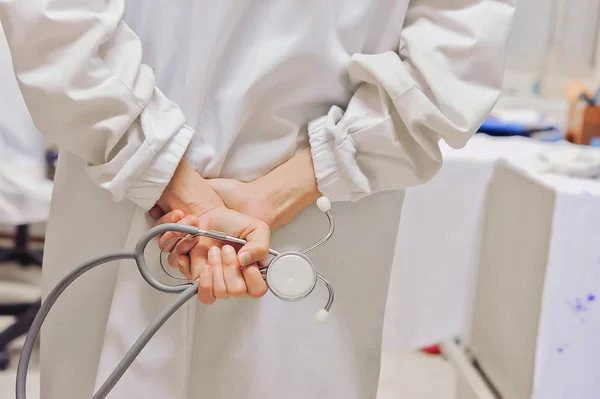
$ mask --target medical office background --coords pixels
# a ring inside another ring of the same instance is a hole
[[[495,109],[466,148],[453,151],[442,142],[445,163],[439,175],[426,185],[407,190],[397,243],[387,307],[380,398],[441,399],[600,399],[600,296],[600,107],[597,103],[600,86],[600,0],[518,0],[511,38],[503,94]],[[30,119],[11,71],[9,48],[0,37],[0,398],[13,397],[15,370],[27,323],[40,305],[39,283],[46,220],[48,216],[57,148],[45,142]],[[37,392],[37,370],[33,365],[30,396]]]

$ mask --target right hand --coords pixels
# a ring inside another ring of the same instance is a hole
[[[199,281],[199,300],[205,304],[212,304],[218,299],[248,295],[254,298],[261,298],[267,291],[267,285],[262,276],[259,269],[259,264],[266,264],[269,249],[270,231],[266,223],[234,211],[224,208],[216,208],[198,217],[188,215],[178,222],[196,226],[203,230],[213,230],[223,232],[228,235],[244,239],[248,242],[236,253],[232,246],[226,244],[221,250],[216,246],[211,247],[206,261],[206,248],[197,239],[191,240],[184,240],[179,244],[180,250],[188,252],[192,270],[198,270],[198,277],[193,279]],[[170,223],[182,216],[181,212],[173,211],[163,216],[157,223]],[[166,242],[166,234],[158,241],[161,248]]]
[[[200,176],[193,168],[185,158],[179,164],[170,181],[158,201],[156,205],[151,211],[151,213],[158,208],[164,213],[176,210],[181,210],[187,215],[191,215],[200,216],[206,212],[216,208],[225,206],[219,195],[215,192],[205,179]]]

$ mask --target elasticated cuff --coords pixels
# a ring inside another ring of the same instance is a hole
[[[336,142],[334,134],[332,132],[343,115],[343,111],[337,107],[333,107],[329,114],[314,120],[309,124],[308,129],[311,150],[318,187],[320,192],[332,201],[347,201],[351,200],[351,196],[347,184],[343,178],[343,174],[338,168],[338,162],[336,158]]]

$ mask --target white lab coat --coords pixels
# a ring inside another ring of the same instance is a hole
[[[21,90],[39,129],[62,147],[46,251],[44,285],[46,291],[77,262],[108,251],[131,246],[149,225],[144,212],[156,202],[187,147],[190,161],[203,176],[250,180],[265,174],[303,148],[311,147],[319,189],[333,200],[338,229],[332,241],[312,257],[337,290],[330,322],[325,328],[314,323],[314,313],[326,300],[322,286],[304,302],[289,304],[273,298],[228,300],[207,308],[192,302],[168,322],[117,386],[111,398],[370,399],[376,396],[383,317],[403,188],[428,181],[439,169],[442,161],[438,145],[440,138],[456,147],[463,146],[497,101],[501,85],[507,35],[515,0],[382,0],[204,1],[114,0],[77,3],[66,0],[0,0],[0,18],[6,29]],[[48,320],[42,339],[42,393],[44,399],[89,397],[146,325],[171,298],[148,288],[128,261],[126,266],[92,273],[71,290]],[[273,235],[272,245],[279,250],[302,247],[314,241],[327,225],[313,207]]]

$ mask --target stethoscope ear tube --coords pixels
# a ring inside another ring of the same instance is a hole
[[[190,286],[190,282],[177,285],[170,285],[162,283],[152,276],[146,261],[144,254],[146,248],[153,239],[159,235],[169,232],[177,232],[189,235],[199,235],[203,232],[196,227],[182,224],[162,224],[151,229],[145,234],[141,238],[136,245],[134,252],[134,256],[139,272],[148,284],[157,290],[166,293],[179,293],[184,291]]]
[[[247,242],[239,238],[230,237],[223,233],[211,231],[203,231],[195,227],[181,224],[163,224],[150,229],[138,242],[133,252],[124,251],[106,255],[89,261],[77,267],[65,276],[52,290],[42,304],[30,328],[23,347],[17,370],[16,387],[16,399],[26,399],[26,382],[28,368],[35,344],[43,323],[55,303],[63,292],[78,278],[95,267],[117,260],[133,259],[144,280],[152,287],[162,292],[175,294],[179,294],[173,302],[166,307],[135,342],[115,369],[91,399],[102,399],[107,396],[150,340],[162,326],[177,310],[198,293],[198,283],[189,281],[183,284],[175,285],[163,284],[151,275],[144,254],[146,247],[156,236],[171,231],[177,232],[192,236],[204,236],[242,244]],[[331,205],[327,198],[323,197],[317,203],[318,207],[327,216],[329,223],[329,230],[323,238],[301,253],[280,253],[270,248],[269,253],[279,259],[290,257],[297,260],[302,259],[313,271],[314,282],[309,281],[310,285],[305,292],[300,292],[297,299],[301,299],[312,292],[318,278],[327,288],[329,296],[326,306],[317,313],[317,322],[325,322],[334,299],[333,287],[317,272],[306,254],[320,247],[332,236],[334,229],[334,221],[330,211]],[[282,290],[279,297],[285,300],[294,300],[293,296],[286,295]],[[284,281],[289,278],[284,275],[279,281]]]
[[[103,399],[108,395],[143,349],[151,339],[171,316],[182,306],[192,298],[196,296],[198,292],[198,284],[193,282],[186,290],[179,294],[175,300],[165,308],[153,322],[149,325],[132,346],[118,365],[92,398],[93,399]]]
[[[100,265],[116,260],[131,259],[135,257],[135,254],[131,252],[119,252],[100,257],[89,261],[77,267],[66,276],[55,286],[42,303],[40,308],[28,332],[21,354],[17,370],[16,387],[16,399],[26,399],[26,381],[28,368],[35,344],[43,323],[55,302],[71,283],[88,271]]]

